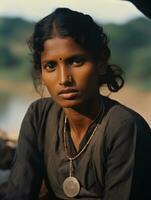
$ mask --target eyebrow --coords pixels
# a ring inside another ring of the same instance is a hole
[[[64,60],[67,62],[69,62],[77,58],[87,58],[88,56],[84,54],[77,54],[79,55],[74,55]]]
[[[81,53],[82,54],[77,54],[69,56],[70,57],[65,58],[65,62],[69,62],[77,58],[86,58],[86,60],[89,56],[87,54]],[[56,62],[56,60],[54,59],[50,59],[52,58],[44,60],[40,63],[43,64],[45,64],[49,62]]]

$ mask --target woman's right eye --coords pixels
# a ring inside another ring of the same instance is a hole
[[[55,70],[56,66],[56,62],[52,61],[50,61],[48,62],[43,65],[43,68],[49,72],[51,72]]]

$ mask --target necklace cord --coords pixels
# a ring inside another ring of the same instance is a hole
[[[93,131],[93,132],[85,145],[79,153],[73,157],[70,157],[68,153],[66,139],[66,131],[67,117],[65,117],[64,130],[64,135],[63,133],[64,137],[64,148],[66,153],[66,157],[70,160],[72,161],[79,157],[85,150],[89,144],[96,131],[98,127],[98,125],[96,125],[96,126]]]

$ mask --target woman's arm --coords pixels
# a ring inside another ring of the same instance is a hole
[[[43,175],[43,161],[39,151],[38,152],[37,137],[37,130],[38,128],[35,124],[35,118],[33,115],[33,110],[32,106],[31,106],[25,116],[22,123],[19,137],[18,146],[16,152],[16,153],[11,171],[7,193],[4,199],[5,200],[36,200],[38,197],[39,192],[42,181]],[[37,121],[37,125],[38,127],[38,122]]]
[[[131,117],[126,119],[123,118],[119,115],[114,114],[114,117],[112,114],[112,119],[110,120],[110,124],[107,131],[108,132],[107,141],[107,151],[106,149],[107,155],[106,171],[105,180],[105,192],[103,200],[139,200],[140,195],[142,200],[146,200],[151,199],[151,195],[147,189],[149,186],[149,181],[151,173],[148,171],[148,178],[146,175],[146,171],[143,170],[146,169],[150,169],[146,166],[151,166],[151,159],[148,158],[151,150],[151,140],[150,129],[148,126],[140,116]],[[144,185],[142,189],[142,182],[141,184],[142,179]],[[140,140],[140,134],[141,136],[141,143]],[[148,198],[145,197],[148,195]]]
[[[147,200],[151,199],[151,154],[151,130],[144,122],[144,124],[140,122],[139,125],[139,127],[137,135],[136,145],[135,158],[135,163],[133,177],[131,191],[131,196],[130,200]]]

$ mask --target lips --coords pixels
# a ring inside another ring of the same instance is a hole
[[[63,89],[59,92],[59,94],[58,95],[64,99],[67,99],[68,100],[76,98],[78,96],[79,92],[77,89],[68,87]]]

